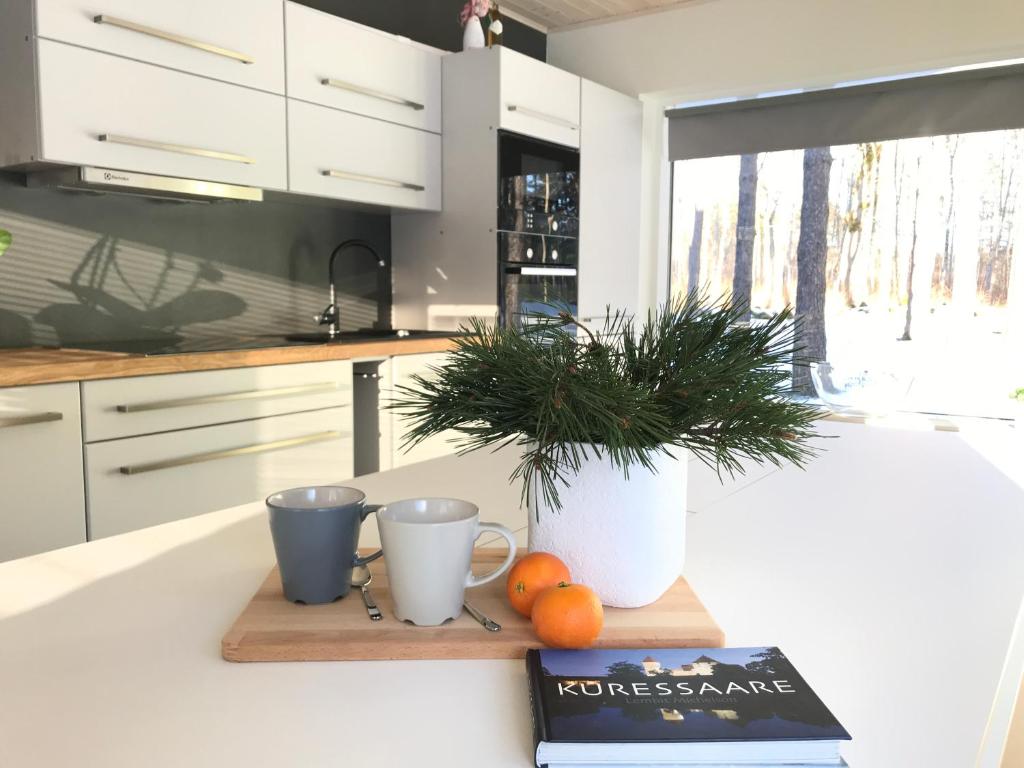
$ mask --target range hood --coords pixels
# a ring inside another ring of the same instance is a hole
[[[72,190],[124,194],[167,200],[211,202],[216,200],[263,201],[263,189],[252,187],[102,168],[84,166],[80,167],[68,167],[29,172],[26,176],[26,184],[31,187],[45,187]]]

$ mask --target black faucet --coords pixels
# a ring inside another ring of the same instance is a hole
[[[350,248],[361,248],[368,252],[376,261],[378,268],[386,267],[386,262],[367,241],[360,239],[349,239],[339,244],[332,252],[329,259],[329,305],[315,318],[320,325],[328,325],[328,337],[332,339],[338,336],[340,332],[340,315],[336,297],[336,289],[334,275],[334,269],[336,258],[344,251]]]

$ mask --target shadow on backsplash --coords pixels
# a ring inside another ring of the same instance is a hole
[[[259,203],[171,203],[117,195],[101,195],[25,188],[19,175],[0,173],[0,227],[13,233],[13,244],[0,259],[0,348],[59,343],[65,345],[131,340],[293,333],[314,330],[313,316],[327,304],[327,259],[333,247],[344,239],[358,236],[371,242],[386,259],[390,248],[390,216],[324,206],[275,201]],[[390,270],[378,270],[369,260],[354,259],[339,266],[338,283],[343,330],[388,325],[391,309]]]

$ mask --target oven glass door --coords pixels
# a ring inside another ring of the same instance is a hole
[[[520,233],[498,232],[499,259],[502,263],[543,264],[554,266],[576,267],[577,263],[577,246],[578,242],[575,238],[553,237]]]
[[[522,330],[537,320],[530,315],[556,316],[564,310],[575,315],[577,302],[577,270],[573,267],[535,267],[506,264],[502,269],[503,290],[502,323]]]

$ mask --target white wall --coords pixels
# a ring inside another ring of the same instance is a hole
[[[641,96],[646,101],[643,198],[644,213],[641,274],[641,307],[653,305],[667,296],[668,167],[662,135],[662,108],[677,102],[729,96],[746,96],[792,88],[825,87],[852,80],[1024,57],[1024,0],[725,0],[692,0],[677,9],[549,33],[548,58],[552,64],[627,93]]]

